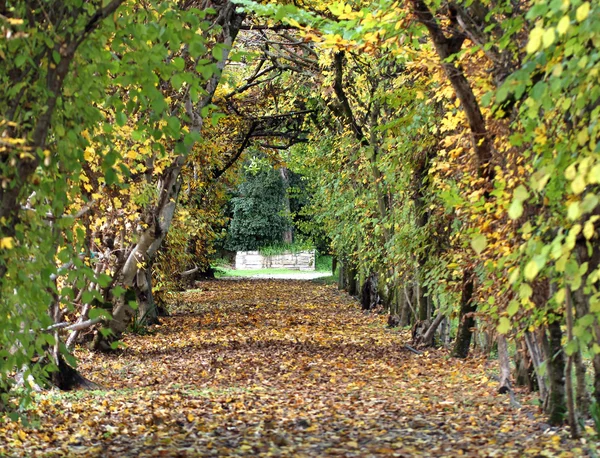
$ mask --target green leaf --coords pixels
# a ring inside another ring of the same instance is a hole
[[[596,195],[592,193],[588,193],[584,198],[584,199],[581,204],[581,211],[584,213],[589,213],[594,210],[600,201]]]
[[[590,298],[590,312],[592,313],[596,313],[596,314],[600,313],[600,297],[597,295],[595,295]]]
[[[127,290],[123,288],[119,285],[117,285],[112,289],[112,293],[114,297],[119,297],[123,295],[126,291]]]
[[[223,58],[223,49],[221,46],[217,45],[211,50],[211,53],[215,60],[219,61],[220,62]]]
[[[179,136],[181,127],[181,123],[177,117],[172,116],[168,118],[167,123],[172,135],[176,137],[177,136]]]
[[[175,69],[179,71],[182,71],[185,67],[185,61],[184,59],[180,57],[177,57],[173,59],[172,64]]]
[[[533,260],[530,260],[525,267],[524,271],[524,275],[527,280],[530,281],[534,279],[536,277],[540,270],[537,263]]]
[[[508,333],[511,328],[511,324],[509,319],[505,317],[501,317],[499,321],[499,323],[497,327],[497,332],[500,334],[504,334]]]
[[[124,343],[120,341],[115,341],[110,344],[111,348],[111,349],[116,350],[120,348],[124,348],[126,347]]]
[[[119,111],[121,112],[117,112],[115,118],[117,125],[121,126],[121,127],[125,125],[127,122],[127,117],[124,112]]]
[[[84,291],[81,299],[83,303],[87,304],[91,304],[93,301],[97,296],[97,292],[95,291]]]
[[[565,352],[567,355],[571,355],[577,352],[578,348],[578,341],[575,339],[574,339],[567,343],[567,345],[565,347]]]
[[[554,42],[556,37],[555,29],[553,28],[548,28],[544,33],[542,39],[543,43],[543,47],[546,48],[550,47]]]
[[[526,186],[520,185],[514,190],[514,191],[513,195],[515,200],[524,201],[529,197],[529,193],[525,187]]]
[[[110,285],[111,281],[112,281],[112,277],[106,274],[102,273],[100,273],[97,278],[97,281],[100,286],[100,287],[105,288]]]
[[[27,55],[23,53],[24,54],[20,54],[15,57],[14,62],[15,66],[18,68],[22,67],[24,63],[25,63],[27,59]]]
[[[89,312],[89,319],[95,319],[101,317],[108,319],[109,319],[113,318],[110,312],[104,309],[100,308],[92,308]]]
[[[173,85],[174,89],[179,90],[183,85],[185,81],[184,76],[178,73],[175,74],[171,76],[171,84]]]
[[[193,41],[189,44],[189,51],[191,56],[195,58],[205,54],[207,50],[205,45],[198,39]]]
[[[510,302],[507,308],[507,312],[509,316],[510,317],[514,316],[518,311],[520,306],[518,301],[514,300]]]
[[[483,252],[487,245],[487,238],[485,235],[481,234],[476,234],[471,240],[471,246],[473,249],[477,254],[481,254]]]
[[[520,287],[519,292],[519,296],[524,299],[527,299],[531,297],[533,293],[533,291],[530,285],[526,283],[522,283]]]
[[[217,126],[220,119],[227,117],[228,116],[223,113],[220,113],[216,112],[211,115],[211,124],[215,127]]]
[[[508,212],[509,217],[514,220],[515,220],[521,217],[523,213],[523,206],[522,201],[514,200],[513,201],[510,206]]]

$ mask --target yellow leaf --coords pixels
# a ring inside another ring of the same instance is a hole
[[[565,171],[565,178],[569,180],[573,180],[575,178],[576,174],[576,168],[575,164],[571,164]]]
[[[577,135],[577,140],[579,145],[583,146],[589,139],[589,135],[587,129],[588,128],[582,128]]]
[[[590,3],[588,2],[584,2],[576,11],[576,18],[578,22],[581,22],[586,19],[590,11]]]
[[[587,221],[584,226],[583,230],[583,234],[586,239],[588,240],[592,238],[595,232],[594,226],[593,222],[589,221]]]
[[[571,186],[572,190],[574,194],[578,195],[582,193],[585,189],[586,185],[585,178],[583,175],[579,175],[572,181]]]
[[[535,53],[540,47],[542,43],[542,37],[544,33],[544,28],[536,27],[531,31],[528,44],[526,49],[529,54]]]
[[[544,33],[542,38],[543,40],[543,48],[547,48],[553,44],[555,40],[555,36],[556,36],[554,28],[548,28]]]
[[[565,35],[568,30],[570,26],[570,16],[566,15],[562,17],[557,26],[557,30],[559,35]]]
[[[4,238],[0,239],[0,249],[12,249],[14,245],[13,241],[14,242],[12,237],[2,237]]]
[[[94,155],[94,149],[90,147],[87,147],[84,151],[84,159],[89,162],[90,161],[93,159]]]
[[[525,266],[524,273],[525,278],[530,281],[534,279],[537,275],[539,272],[539,268],[536,262],[532,260]]]

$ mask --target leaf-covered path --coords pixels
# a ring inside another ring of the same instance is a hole
[[[183,294],[174,314],[146,335],[126,337],[126,350],[114,355],[80,353],[82,373],[108,389],[100,392],[51,393],[40,396],[36,406],[39,424],[26,427],[17,423],[0,424],[0,456],[73,456],[98,457],[151,456],[193,457],[198,456],[403,456],[484,456],[581,456],[586,450],[566,439],[564,433],[550,432],[527,397],[519,396],[524,406],[520,411],[510,407],[508,399],[495,393],[496,383],[490,379],[495,365],[476,358],[463,361],[451,359],[441,350],[418,356],[402,348],[408,335],[385,328],[383,316],[362,314],[356,302],[333,287],[308,282],[273,280],[230,280],[203,283],[200,289]]]

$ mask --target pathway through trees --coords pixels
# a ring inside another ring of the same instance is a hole
[[[145,335],[131,335],[125,338],[126,350],[112,355],[81,353],[80,369],[86,376],[108,388],[104,391],[43,394],[36,403],[40,427],[11,423],[0,425],[0,456],[76,456],[93,457],[154,456],[405,456],[583,456],[585,447],[568,441],[565,433],[548,430],[531,399],[518,392],[523,409],[511,408],[508,398],[496,394],[495,365],[483,359],[455,360],[442,350],[416,355],[403,348],[409,334],[384,328],[384,316],[362,314],[358,303],[332,286],[289,280],[225,280],[202,283],[200,289],[183,294],[172,315]]]

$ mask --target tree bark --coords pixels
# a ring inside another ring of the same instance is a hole
[[[404,327],[411,324],[411,312],[407,297],[406,296],[404,287],[397,287],[397,299],[398,307],[400,315],[400,326]]]
[[[504,335],[498,334],[497,338],[498,356],[499,370],[500,374],[499,385],[499,392],[502,393],[510,392],[512,389],[511,380],[511,376],[510,363],[506,339]]]
[[[338,280],[337,282],[339,291],[340,290],[345,290],[346,286],[346,263],[344,258],[341,258],[339,263],[338,264]]]
[[[524,339],[517,342],[517,349],[515,357],[515,374],[514,378],[516,386],[525,386],[531,391],[535,391],[537,388],[537,384],[535,378],[535,371],[531,359],[527,350],[527,345]]]
[[[542,365],[545,359],[544,349],[540,341],[539,335],[543,334],[544,330],[539,330],[535,332],[526,331],[524,336],[528,351],[532,361],[540,394],[540,398],[542,405],[546,405],[547,403],[549,389],[548,386],[548,379],[546,375],[542,370]]]
[[[413,341],[415,345],[420,346],[432,347],[434,344],[434,337],[437,330],[440,325],[446,317],[440,312],[423,334],[416,337]]]
[[[288,220],[288,226],[284,231],[282,235],[282,240],[284,244],[292,244],[293,240],[293,230],[291,224],[291,209],[289,196],[288,192],[289,186],[289,172],[287,168],[282,166],[279,170],[281,178],[283,183],[284,189],[284,195],[283,199],[284,211],[285,215]]]
[[[137,324],[144,326],[147,326],[159,323],[157,306],[154,300],[151,283],[151,265],[146,268],[138,271],[138,272],[134,288],[138,308],[137,313]]]
[[[564,424],[565,416],[567,412],[565,386],[565,363],[564,354],[562,346],[562,332],[559,320],[555,319],[552,323],[549,323],[547,327],[548,333],[544,333],[544,345],[546,348],[548,375],[550,389],[547,408],[548,420],[551,425],[558,426]]]
[[[458,358],[467,358],[472,336],[472,329],[475,325],[474,313],[476,310],[476,305],[472,299],[474,286],[473,281],[473,273],[468,269],[464,272],[459,323],[455,344],[451,355]]]
[[[579,428],[575,403],[572,379],[572,370],[574,357],[574,353],[567,356],[565,390],[566,388],[566,397],[568,412],[568,416],[571,435],[572,439],[577,439],[579,436]],[[569,287],[567,285],[565,297],[566,301],[565,305],[566,311],[567,337],[567,344],[573,340],[573,308],[571,300],[571,295]]]
[[[358,288],[357,273],[355,265],[350,261],[348,261],[348,266],[346,270],[347,272],[347,291],[349,295],[354,296],[358,295]]]
[[[369,311],[373,309],[377,304],[378,297],[377,290],[377,278],[375,274],[369,274],[365,280],[361,289],[361,306],[363,311]]]

